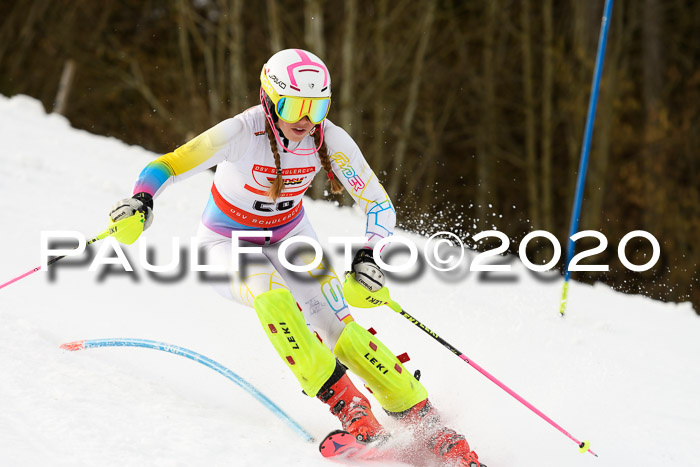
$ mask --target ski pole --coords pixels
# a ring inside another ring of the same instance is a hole
[[[116,240],[129,244],[134,242],[137,236],[136,232],[140,233],[143,229],[144,215],[142,212],[126,218],[116,222],[110,221],[108,228],[101,232],[96,236],[86,242],[86,246],[110,236],[115,236]],[[10,285],[42,269],[41,265],[30,270],[0,285],[0,289]],[[64,255],[53,258],[46,263],[47,267],[69,255]]]
[[[0,289],[10,285],[42,269],[41,265],[34,268],[0,285]],[[104,238],[109,235],[109,230],[111,229],[107,229],[91,239],[86,242],[86,246]],[[64,258],[69,255],[64,255],[53,258],[47,262],[47,267]]]
[[[496,378],[471,359],[461,352],[404,310],[394,301],[392,307],[392,303],[385,303],[391,308],[406,318],[436,340],[445,347],[494,383],[524,405],[543,419],[577,444],[581,453],[589,452],[595,456],[598,457],[593,451],[589,449],[590,441],[580,441],[565,430],[550,418]]]
[[[367,308],[375,307],[381,305],[386,305],[396,312],[400,314],[421,329],[453,353],[524,405],[578,445],[581,453],[589,452],[598,457],[593,451],[589,449],[590,444],[589,440],[579,441],[550,418],[496,378],[441,337],[407,312],[395,301],[390,298],[388,290],[385,286],[377,292],[370,292],[356,281],[352,274],[347,274],[343,290],[345,297],[352,306]]]

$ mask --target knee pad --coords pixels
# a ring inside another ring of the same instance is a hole
[[[427,398],[427,391],[419,381],[403,366],[395,355],[378,339],[355,322],[351,322],[346,326],[335,347],[334,351],[339,360],[357,375],[363,379],[381,406],[389,412],[401,412],[410,408]]]
[[[253,305],[266,334],[277,351],[298,380],[307,395],[314,397],[326,381],[330,378],[335,368],[335,358],[332,353],[308,328],[304,317],[291,293],[285,289],[276,289],[258,295],[254,300]]]

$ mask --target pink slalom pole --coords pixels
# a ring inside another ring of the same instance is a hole
[[[589,452],[598,458],[596,453],[589,449],[590,441],[580,441],[573,436],[550,418],[500,381],[480,366],[471,360],[464,354],[443,339],[423,324],[401,308],[395,301],[385,303],[399,313],[432,337],[453,353],[501,388],[536,414],[548,423],[577,444],[581,453]]]

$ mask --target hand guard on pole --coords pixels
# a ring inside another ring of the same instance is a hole
[[[130,198],[125,198],[114,204],[110,210],[110,217],[113,222],[118,222],[118,221],[132,216],[138,212],[144,212],[144,219],[143,230],[146,230],[153,223],[153,199],[150,194],[141,192]]]
[[[127,198],[120,201],[113,205],[110,211],[110,235],[123,244],[132,244],[140,237],[141,233],[149,227],[153,220],[153,199],[150,194],[141,192],[136,194],[131,198]]]
[[[375,292],[384,287],[385,281],[385,277],[383,272],[376,263],[373,257],[373,250],[369,248],[361,248],[355,255],[351,267],[352,271],[357,282],[371,292]]]

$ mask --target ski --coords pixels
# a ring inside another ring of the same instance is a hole
[[[389,459],[393,457],[392,452],[384,447],[385,442],[366,443],[359,441],[346,431],[340,430],[335,430],[328,434],[319,445],[319,451],[324,457],[329,458],[333,457],[357,460],[374,460]]]
[[[319,451],[326,458],[346,459],[356,461],[392,461],[403,462],[415,465],[431,465],[437,460],[432,453],[419,446],[415,446],[405,439],[401,440],[388,436],[381,440],[370,443],[359,441],[346,431],[337,430],[329,433],[319,445]],[[468,467],[487,467],[485,465],[472,460]]]

